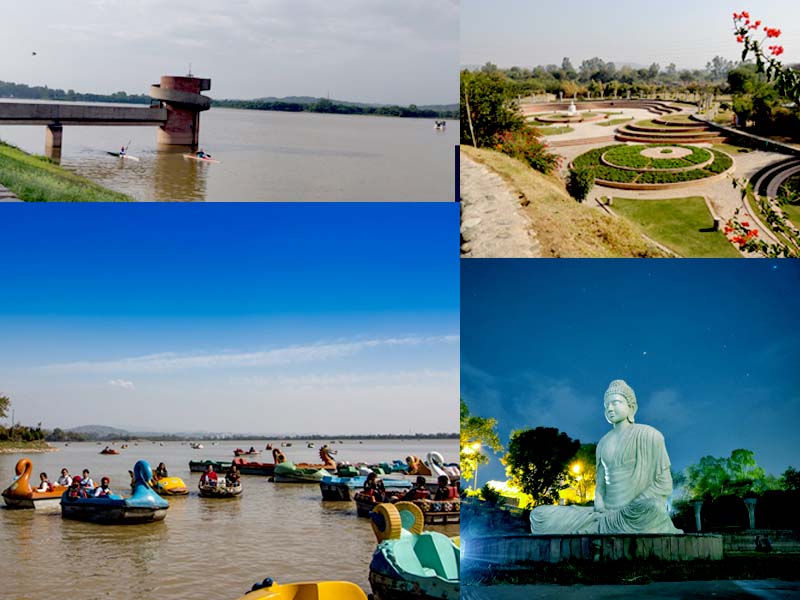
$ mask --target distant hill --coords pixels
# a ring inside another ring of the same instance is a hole
[[[85,425],[68,429],[64,431],[90,436],[104,437],[119,436],[128,436],[129,432],[122,429],[100,425]]]

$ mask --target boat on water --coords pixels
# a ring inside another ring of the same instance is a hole
[[[320,486],[323,500],[332,501],[352,501],[356,492],[362,489],[367,478],[366,476],[343,477],[331,475],[325,475],[320,482]],[[404,492],[412,487],[412,482],[405,479],[389,479],[382,479],[384,487],[389,493],[394,492]]]
[[[125,498],[115,494],[103,497],[75,498],[66,493],[62,494],[61,503],[62,518],[71,519],[103,524],[136,524],[164,520],[169,503],[154,492],[148,483],[152,478],[153,474],[149,463],[142,459],[134,465],[134,490],[131,497]]]
[[[236,485],[232,486],[227,485],[224,478],[220,478],[219,482],[215,485],[207,485],[199,484],[198,487],[200,496],[210,498],[230,498],[240,496],[243,488],[240,482]]]
[[[440,121],[436,120],[434,124],[434,128],[435,130],[439,130],[441,131],[446,130],[446,125],[447,125],[446,121]]]
[[[120,450],[113,449],[107,446],[102,450],[101,450],[99,454],[108,455],[116,455],[120,454]]]
[[[43,492],[34,491],[30,484],[30,478],[32,471],[32,462],[26,458],[22,458],[15,465],[15,479],[2,493],[6,506],[11,509],[54,509],[58,507],[63,493],[67,490],[67,486],[53,486],[53,491]]]
[[[238,600],[367,600],[367,595],[355,583],[340,581],[303,582],[287,584],[275,584],[272,579],[267,578],[260,582],[254,584],[250,591]]]
[[[204,446],[200,443],[190,443],[190,447],[193,449],[204,449]]]
[[[369,578],[374,600],[458,600],[460,592],[460,549],[454,540],[441,533],[424,530],[424,518],[417,505],[406,502],[399,502],[395,504],[379,504],[373,513],[372,527],[379,543],[371,560]]]
[[[178,477],[163,477],[156,479],[155,477],[148,482],[150,486],[159,496],[167,496],[188,495],[189,492],[184,481]],[[135,492],[135,476],[133,471],[129,471],[131,478],[131,488]]]
[[[415,505],[422,512],[424,524],[453,524],[460,523],[460,499],[454,499],[443,501],[437,501],[425,499],[406,501]],[[377,499],[369,493],[361,491],[353,493],[358,517],[370,517],[375,508],[380,505]],[[389,493],[387,489],[388,497],[399,498],[403,493]]]
[[[219,164],[221,161],[206,157],[199,157],[195,155],[191,154],[183,154],[182,156],[186,159],[190,159],[195,160],[199,162],[211,163],[215,163]]]
[[[296,466],[292,461],[285,461],[276,465],[273,476],[276,483],[317,483],[321,482],[323,477],[330,475],[330,472],[322,468],[307,468]]]
[[[238,456],[253,455],[260,455],[261,451],[252,447],[248,450],[244,450],[240,448],[236,448],[234,451],[234,455],[238,457]]]
[[[138,157],[130,155],[126,153],[115,152],[107,151],[107,154],[117,157],[117,158],[131,160],[137,162],[141,161]]]
[[[202,460],[198,461],[189,461],[190,472],[205,472],[209,464],[213,467],[215,472],[225,472],[231,467],[232,461],[223,461]],[[241,473],[241,466],[240,471]]]

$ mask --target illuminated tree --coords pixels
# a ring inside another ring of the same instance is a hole
[[[478,465],[489,463],[489,457],[482,453],[481,449],[485,447],[497,452],[501,452],[503,448],[496,430],[497,422],[495,418],[484,418],[470,414],[467,404],[461,399],[460,404],[460,453],[461,475],[463,480],[468,481],[475,476]]]

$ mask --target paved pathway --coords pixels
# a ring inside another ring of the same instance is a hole
[[[462,600],[527,600],[531,598],[539,598],[557,600],[599,600],[622,598],[652,598],[680,600],[713,598],[718,600],[737,599],[787,599],[800,597],[800,582],[789,582],[777,580],[754,580],[750,581],[703,581],[681,582],[661,582],[644,585],[576,585],[570,586],[548,585],[501,585],[480,587],[461,585],[460,596]]]
[[[11,191],[4,187],[5,186],[0,185],[0,202],[9,202],[20,201]]]
[[[462,258],[533,258],[541,256],[541,248],[534,232],[529,218],[524,214],[517,195],[511,191],[501,177],[483,165],[471,159],[462,152],[460,156],[460,181]]]

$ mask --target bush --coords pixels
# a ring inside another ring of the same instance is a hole
[[[490,505],[495,505],[502,504],[502,498],[500,492],[493,488],[487,483],[481,488],[480,493],[481,498]]]
[[[560,160],[559,156],[548,151],[546,146],[539,137],[538,133],[535,129],[526,128],[516,131],[507,131],[499,135],[495,147],[500,151],[510,156],[526,163],[534,169],[545,174],[550,174],[559,166]]]
[[[594,175],[591,169],[585,168],[571,168],[567,183],[567,190],[570,195],[579,202],[583,202],[586,198],[594,183]]]

